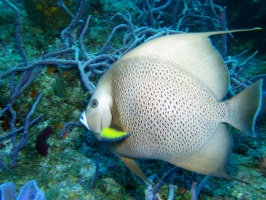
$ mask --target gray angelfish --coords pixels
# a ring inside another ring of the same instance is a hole
[[[221,177],[232,178],[224,171],[232,148],[232,138],[227,126],[230,125],[249,135],[254,135],[254,125],[261,103],[262,80],[259,80],[229,100],[224,99],[229,87],[229,75],[226,65],[218,51],[213,47],[208,37],[212,35],[241,31],[257,30],[258,28],[245,30],[177,34],[164,36],[147,42],[137,47],[120,58],[101,78],[85,112],[81,115],[81,121],[89,130],[93,131],[97,139],[106,143],[110,150],[122,159],[126,166],[145,181],[149,182],[138,166],[134,159],[153,159],[162,160],[185,169],[201,174]]]

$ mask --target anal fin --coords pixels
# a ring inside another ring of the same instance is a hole
[[[228,175],[225,171],[226,166],[231,152],[232,146],[232,138],[229,132],[226,124],[219,124],[213,136],[209,142],[200,150],[189,157],[178,162],[177,163],[171,162],[173,164],[188,170],[201,174],[227,178],[234,179]]]
[[[129,158],[120,156],[121,159],[126,166],[133,172],[138,176],[144,181],[147,183],[149,183],[151,186],[152,184],[147,178],[141,170],[138,165],[135,161],[134,159]]]

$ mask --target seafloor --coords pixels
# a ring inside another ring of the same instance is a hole
[[[29,130],[29,137],[26,145],[19,153],[17,166],[13,168],[10,165],[12,159],[10,155],[12,148],[11,140],[0,141],[0,161],[6,164],[10,170],[0,170],[0,185],[10,181],[14,182],[18,190],[29,180],[35,180],[40,188],[45,194],[47,200],[62,200],[117,199],[144,199],[146,185],[126,168],[121,161],[96,140],[84,127],[74,127],[69,129],[64,139],[59,139],[59,134],[65,123],[69,121],[78,122],[80,114],[85,108],[90,96],[84,89],[80,80],[78,71],[74,69],[61,71],[57,66],[47,66],[36,79],[33,83],[20,97],[14,105],[17,115],[16,127],[20,127],[24,122],[25,118],[38,94],[43,92],[44,96],[37,107],[33,117],[43,113],[42,119]],[[222,178],[211,177],[199,195],[199,199],[255,199],[266,199],[266,124],[264,115],[256,122],[256,137],[252,138],[232,129],[234,145],[227,171],[230,175],[248,183],[247,184]],[[22,29],[22,36],[24,47],[29,59],[33,60],[45,53],[53,51],[60,46],[60,30],[69,23],[70,19],[66,15],[58,18],[49,18],[38,13],[26,13],[32,2],[28,0],[22,1],[11,1],[19,8],[23,24]],[[133,16],[137,13],[134,1],[122,1],[117,4],[113,1],[102,1],[91,1],[89,7],[86,12],[92,15],[90,26],[85,44],[91,53],[95,52],[104,44],[116,22],[108,22],[113,14],[126,8]],[[21,62],[21,59],[17,51],[14,38],[15,20],[13,11],[9,9],[0,0],[0,73]],[[265,40],[255,38],[255,34],[250,33],[243,36],[239,33],[234,39],[230,39],[228,46],[229,55],[237,55],[247,49],[254,51],[259,50],[258,54],[250,60],[245,70],[244,77],[248,79],[260,74],[266,74],[266,61]],[[191,199],[190,190],[192,179],[192,173],[181,169],[176,172],[173,183],[176,200]],[[174,166],[160,161],[139,161],[141,168],[148,177],[154,174],[159,174],[154,181],[156,183]],[[47,156],[39,155],[35,148],[36,136],[47,126],[52,127],[52,133],[48,140],[50,147]],[[5,106],[9,99],[9,91],[8,78],[5,78],[5,84],[0,86],[0,103],[1,107]],[[10,115],[3,115],[0,119],[0,137],[9,133]],[[167,199],[169,195],[169,183],[165,183],[158,192],[163,199]],[[229,11],[228,24],[235,25],[238,12]],[[89,188],[95,172],[96,163],[99,163],[99,173],[93,188]],[[71,1],[67,1],[66,5],[74,6],[70,9],[76,10],[77,5]],[[41,0],[38,6],[43,6],[43,12],[49,12]],[[93,80],[95,85],[99,77],[95,76]],[[114,42],[119,42],[119,35]],[[200,181],[204,176],[199,176]],[[49,15],[53,15],[51,9]],[[237,26],[229,28],[240,28]],[[44,21],[44,16],[48,18]]]

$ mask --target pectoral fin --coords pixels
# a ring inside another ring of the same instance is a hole
[[[138,165],[135,161],[135,160],[130,158],[124,157],[122,157],[120,156],[121,159],[126,166],[133,172],[138,176],[144,181],[147,183],[149,183],[151,186],[152,184],[147,178],[141,170]]]
[[[98,140],[102,142],[119,142],[123,140],[129,136],[130,134],[126,132],[121,131],[108,127],[104,128],[103,128],[100,133],[98,137]]]

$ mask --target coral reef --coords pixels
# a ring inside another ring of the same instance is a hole
[[[21,188],[26,181],[35,179],[47,199],[144,199],[147,188],[142,182],[130,173],[116,157],[99,144],[97,140],[78,123],[79,114],[86,106],[88,100],[98,80],[111,65],[125,53],[141,43],[161,35],[195,31],[206,31],[226,29],[223,23],[226,18],[222,15],[224,8],[218,4],[223,2],[210,0],[204,1],[176,1],[172,0],[162,1],[149,1],[145,0],[133,1],[94,0],[66,1],[33,1],[27,0],[11,3],[7,0],[0,0],[1,19],[0,52],[1,65],[0,70],[0,105],[2,109],[0,113],[0,185],[11,181]],[[251,183],[249,187],[238,182],[210,177],[199,195],[199,199],[261,199],[266,197],[265,172],[266,140],[264,115],[257,125],[257,137],[253,139],[234,132],[234,152],[230,160],[228,171],[242,180]],[[247,43],[252,35],[246,34],[241,40],[228,37],[220,43],[220,37],[214,38],[215,46],[222,51],[233,81],[230,96],[246,87],[252,82],[251,78],[260,74],[266,74],[265,53],[252,53],[263,48],[252,47],[253,43]],[[191,185],[195,180],[190,172],[178,170],[173,178],[164,181],[158,192],[163,200],[169,198],[169,184],[176,199],[191,199]],[[153,181],[158,183],[173,167],[159,161],[138,161],[148,176],[159,174]],[[54,129],[48,140],[50,146],[47,157],[39,155],[36,150],[36,137],[47,125]],[[231,28],[230,20],[233,16],[227,15],[227,26]],[[247,48],[253,51],[242,54]],[[200,174],[197,180],[204,179]],[[231,13],[230,8],[226,10]]]

